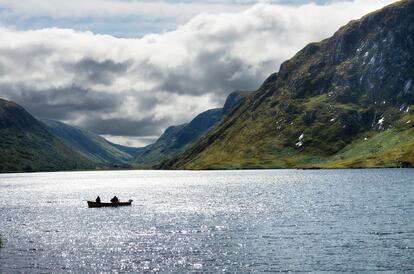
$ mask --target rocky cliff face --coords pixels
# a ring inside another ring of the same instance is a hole
[[[412,124],[414,120],[412,105],[414,101],[414,30],[414,0],[398,2],[350,23],[340,29],[330,38],[317,43],[309,44],[292,58],[281,65],[279,72],[270,76],[257,91],[248,97],[243,104],[212,131],[179,157],[163,164],[168,168],[247,168],[264,167],[268,168],[301,167],[364,167],[413,165],[414,161],[412,150],[414,144]]]

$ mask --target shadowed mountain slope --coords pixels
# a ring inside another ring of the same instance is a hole
[[[20,106],[12,102],[0,99],[0,172],[45,171],[89,169],[95,167],[86,158],[72,150],[57,138],[48,132],[43,124],[38,121],[24,109]]]
[[[121,146],[110,142],[98,135],[89,131],[65,124],[61,122],[47,119],[39,119],[46,125],[49,132],[56,136],[65,144],[72,149],[95,163],[109,166],[116,165],[125,165],[134,158],[140,149]]]

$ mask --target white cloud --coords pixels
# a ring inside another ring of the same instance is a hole
[[[102,135],[102,137],[103,137],[109,141],[116,144],[119,144],[131,147],[142,147],[155,142],[158,138],[160,136],[154,136],[138,137],[134,137],[128,136],[130,137],[111,135]]]
[[[271,73],[278,70],[280,64],[308,43],[330,36],[339,27],[348,22],[393,1],[387,0],[357,0],[350,2],[336,2],[325,5],[308,4],[300,6],[290,6],[258,4],[242,12],[213,14],[203,13],[171,32],[147,35],[139,39],[121,39],[106,35],[97,35],[90,32],[78,32],[68,29],[51,28],[38,30],[18,31],[8,28],[0,27],[0,96],[17,101],[28,108],[35,115],[58,119],[94,130],[101,134],[124,136],[150,136],[158,134],[168,125],[186,122],[203,110],[221,105],[226,95],[234,89],[255,89]],[[28,7],[37,1],[29,0]]]
[[[128,16],[140,16],[169,17],[178,17],[187,19],[202,12],[207,12],[212,13],[224,11],[235,11],[245,9],[246,5],[234,3],[203,3],[197,2],[183,3],[179,2],[171,3],[163,1],[130,1],[108,0],[73,0],[69,1],[55,0],[0,0],[0,6],[8,9],[16,15],[23,16],[48,16],[53,18],[72,17],[85,17]]]

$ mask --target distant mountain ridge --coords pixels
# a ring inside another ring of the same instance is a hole
[[[246,91],[234,91],[228,95],[223,108],[210,109],[197,115],[193,120],[186,124],[168,127],[156,142],[143,148],[137,156],[134,162],[137,168],[158,168],[158,165],[164,161],[173,157],[182,152],[194,143],[215,126],[225,117],[237,108],[245,99],[250,92]]]
[[[339,29],[333,36],[318,43],[309,44],[292,58],[281,65],[279,72],[270,76],[256,92],[252,93],[238,109],[187,150],[175,158],[162,164],[161,168],[196,169],[249,168],[290,168],[389,167],[414,166],[414,131],[413,127],[414,119],[414,1],[407,0],[398,2],[354,21]]]
[[[75,151],[87,158],[92,162],[97,164],[113,166],[114,165],[124,165],[125,167],[129,166],[129,162],[137,155],[140,149],[138,148],[132,148],[114,144],[108,141],[102,137],[92,132],[62,123],[58,121],[47,119],[39,119],[46,125],[49,132],[58,137],[62,142]]]

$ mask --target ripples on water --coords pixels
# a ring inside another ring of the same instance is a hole
[[[0,174],[0,233],[5,243],[0,252],[0,273],[99,272],[230,272],[319,272],[376,272],[383,271],[414,272],[414,170],[365,170],[313,171],[280,170],[276,171],[228,171],[190,172],[156,171],[80,172],[65,173]],[[104,201],[116,194],[121,200],[134,199],[133,207],[88,209],[85,200],[94,198],[99,194]]]

